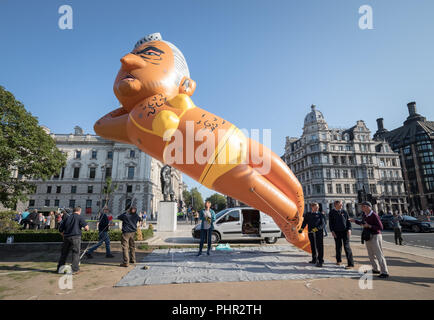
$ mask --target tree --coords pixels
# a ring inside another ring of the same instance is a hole
[[[16,100],[12,93],[0,86],[0,202],[6,207],[15,208],[18,201],[27,201],[27,194],[34,192],[35,185],[27,180],[40,179],[45,180],[58,173],[62,167],[66,162],[66,157],[57,148],[55,142],[51,136],[47,134],[39,124],[37,118],[31,115],[24,107],[22,103]]]
[[[197,211],[199,211],[203,209],[204,207],[204,202],[201,194],[198,190],[197,188],[193,188],[190,190],[191,196],[193,209],[194,209]]]
[[[183,196],[185,204],[187,207],[191,205],[194,210],[198,211],[203,209],[204,207],[204,202],[201,194],[198,190],[197,188],[192,188],[190,191],[186,190],[183,191]]]
[[[183,194],[184,203],[187,208],[191,205],[191,193],[187,190],[183,190],[182,196]]]
[[[218,193],[214,193],[214,194],[207,198],[206,201],[210,201],[212,205],[212,208],[216,208],[214,207],[217,206],[217,211],[220,211],[226,208],[226,197]]]

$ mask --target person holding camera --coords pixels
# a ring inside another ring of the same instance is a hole
[[[200,242],[199,251],[197,255],[198,256],[202,255],[202,250],[206,237],[207,239],[207,255],[210,255],[211,245],[211,237],[213,229],[213,224],[216,218],[215,216],[215,212],[210,208],[211,206],[211,202],[206,200],[205,204],[205,208],[200,211],[201,228],[200,235]]]
[[[373,274],[379,274],[379,278],[385,278],[389,277],[388,267],[383,253],[382,246],[382,237],[381,230],[383,230],[383,226],[381,222],[380,218],[377,213],[372,210],[372,204],[368,201],[366,201],[361,203],[362,207],[361,208],[363,212],[361,221],[350,219],[350,221],[363,226],[362,237],[362,241],[364,241],[367,249],[369,258],[373,269]]]
[[[322,267],[324,262],[323,255],[324,257],[324,249],[323,244],[324,230],[326,226],[326,222],[324,214],[319,211],[319,207],[318,203],[313,202],[315,203],[311,203],[311,212],[305,213],[303,222],[301,227],[298,232],[302,233],[304,228],[308,225],[308,235],[311,247],[312,253],[312,260],[308,262],[316,265],[318,267]]]

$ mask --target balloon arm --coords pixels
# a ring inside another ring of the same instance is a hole
[[[123,108],[118,108],[99,119],[94,126],[94,130],[98,135],[108,139],[120,142],[125,143],[131,144],[127,134],[127,130],[128,114]]]

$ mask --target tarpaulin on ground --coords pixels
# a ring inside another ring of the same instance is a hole
[[[292,246],[286,245],[282,246],[265,246],[236,248],[232,251],[212,251],[209,257],[205,252],[197,258],[198,249],[163,249],[155,250],[150,254],[120,281],[116,286],[132,286],[183,283],[250,281],[309,279],[344,277],[360,277],[358,270],[345,270],[343,266],[337,266],[333,263],[326,262],[322,269],[308,263],[310,255]],[[144,265],[149,266],[147,270],[142,269]]]

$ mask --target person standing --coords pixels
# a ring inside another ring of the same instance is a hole
[[[131,207],[127,212],[120,215],[118,219],[122,221],[122,234],[121,243],[123,255],[123,262],[119,265],[122,267],[128,267],[129,263],[136,264],[135,249],[135,243],[134,239],[137,229],[137,224],[143,219],[137,214],[137,210],[135,207]]]
[[[350,222],[348,213],[342,209],[343,207],[342,201],[338,200],[334,202],[334,209],[331,210],[329,216],[329,227],[335,240],[337,265],[340,265],[342,261],[341,255],[342,253],[342,245],[343,245],[347,261],[347,265],[346,269],[354,267],[354,262],[351,248],[350,247],[350,239],[352,227]]]
[[[29,214],[28,218],[29,224],[29,229],[35,230],[38,229],[39,221],[39,215],[37,209],[35,209]]]
[[[86,253],[86,257],[90,259],[93,258],[92,254],[96,249],[102,245],[102,243],[105,243],[106,249],[106,258],[112,258],[115,256],[111,254],[110,245],[109,228],[111,225],[109,221],[107,213],[108,213],[108,209],[104,208],[102,213],[99,218],[98,227],[98,236],[99,240],[98,243],[91,247]]]
[[[70,251],[72,251],[72,268],[73,274],[77,274],[79,271],[80,251],[81,243],[82,228],[88,232],[89,228],[83,216],[81,216],[81,207],[75,207],[72,214],[64,218],[61,223],[59,227],[59,231],[63,237],[63,242],[61,250],[61,255],[58,263],[57,270],[58,273],[60,267],[64,265],[68,256]]]
[[[21,216],[21,220],[20,223],[23,227],[23,229],[27,229],[27,228],[29,224],[29,220],[28,218],[30,214],[29,209],[28,207],[22,214]]]
[[[55,215],[55,214],[52,210],[52,212],[50,212],[50,218],[49,229],[55,229],[55,221],[56,223],[55,218],[56,220]]]
[[[393,215],[392,221],[394,230],[395,242],[397,246],[399,241],[399,245],[402,245],[403,240],[402,236],[402,232],[400,222],[402,221],[402,217],[398,214],[398,211],[395,211],[395,213]]]
[[[304,219],[300,230],[297,232],[302,233],[304,228],[308,225],[308,235],[311,247],[312,253],[312,260],[308,262],[316,265],[318,267],[322,267],[324,262],[323,256],[324,254],[323,241],[324,233],[323,233],[326,225],[325,218],[323,214],[319,212],[319,207],[318,203],[313,202],[315,203],[311,203],[311,212],[307,212],[304,216]]]
[[[197,211],[193,209],[193,211],[192,211],[194,216],[194,220],[196,225],[198,224],[199,216],[199,212],[197,212]]]
[[[200,211],[199,217],[201,221],[200,241],[199,250],[197,256],[201,256],[203,247],[205,240],[206,237],[207,239],[207,255],[210,255],[211,245],[211,239],[213,228],[213,224],[215,220],[215,211],[210,208],[211,206],[211,202],[206,200],[205,204],[205,208]]]
[[[382,237],[381,230],[383,230],[383,226],[379,217],[377,213],[372,210],[372,204],[368,201],[362,202],[362,220],[360,221],[354,219],[350,219],[350,221],[362,226],[369,231],[370,235],[369,240],[365,240],[365,244],[367,249],[369,258],[373,269],[373,274],[379,274],[379,278],[385,278],[389,277],[388,267],[383,253],[382,246]]]

